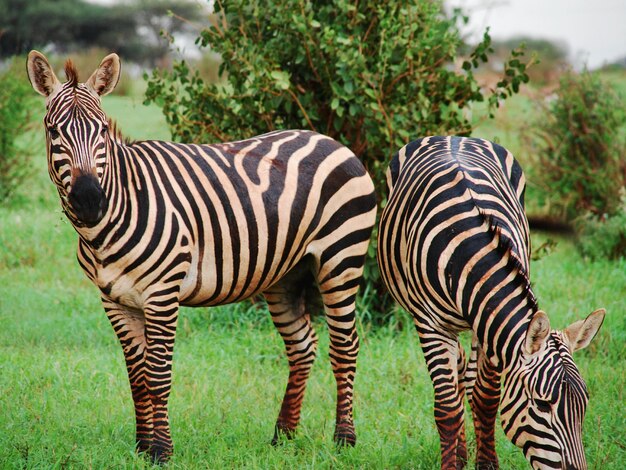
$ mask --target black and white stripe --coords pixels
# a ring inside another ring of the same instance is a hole
[[[435,392],[435,416],[441,440],[442,468],[457,468],[467,461],[464,425],[463,399],[466,393],[471,403],[477,439],[477,468],[495,468],[498,464],[495,449],[494,426],[499,404],[504,429],[508,437],[521,448],[534,468],[582,468],[586,466],[581,437],[587,394],[584,383],[571,357],[573,351],[586,346],[602,323],[604,310],[596,311],[584,321],[577,322],[562,332],[550,330],[548,317],[539,310],[529,280],[529,233],[523,200],[525,184],[523,172],[511,153],[502,147],[482,139],[454,137],[427,137],[406,145],[393,158],[388,171],[389,199],[381,217],[378,244],[378,258],[382,276],[394,298],[413,315]],[[458,338],[458,332],[469,329],[474,332],[472,351],[468,364]],[[501,400],[501,381],[504,387]]]
[[[65,66],[69,81],[60,85],[42,54],[31,52],[27,68],[34,88],[47,97],[46,124],[50,175],[59,192],[63,207],[79,235],[78,259],[87,276],[101,289],[103,305],[124,350],[136,413],[138,450],[149,451],[156,460],[166,460],[172,449],[168,416],[172,357],[179,306],[210,306],[236,302],[260,293],[266,297],[272,318],[286,345],[290,373],[283,403],[277,420],[274,441],[282,434],[290,437],[298,424],[306,383],[316,352],[317,338],[310,322],[307,290],[317,289],[322,298],[330,334],[330,357],[337,384],[336,441],[353,445],[356,440],[352,415],[353,387],[359,343],[355,325],[355,302],[376,209],[373,184],[362,164],[350,150],[328,137],[309,131],[280,131],[237,142],[211,145],[180,144],[160,141],[123,142],[100,108],[100,97],[114,88],[119,72],[119,60],[115,54],[106,57],[99,68],[86,83],[79,83],[71,63]]]

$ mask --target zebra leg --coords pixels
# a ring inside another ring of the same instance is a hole
[[[466,395],[471,406],[472,404],[472,400],[473,390],[475,385],[477,373],[477,360],[478,348],[479,348],[476,336],[474,335],[472,339],[472,347],[469,359],[466,366],[463,378],[464,387]]]
[[[171,390],[172,360],[178,314],[178,301],[157,297],[144,305],[146,340],[146,381],[148,393],[152,404],[153,438],[150,454],[154,462],[163,463],[167,461],[172,454],[173,448],[170,431],[168,412],[168,402]]]
[[[289,375],[286,390],[278,417],[276,422],[272,445],[277,445],[282,434],[289,439],[293,437],[299,421],[307,382],[316,354],[318,340],[311,323],[309,314],[306,309],[303,295],[294,295],[281,285],[277,285],[264,293],[273,322],[284,341],[289,365]]]
[[[145,371],[146,340],[145,333],[145,319],[141,311],[134,311],[121,306],[103,297],[102,300],[105,311],[121,344],[125,359],[134,406],[136,419],[136,448],[139,453],[149,451],[152,444],[153,429],[152,414],[152,405],[146,384]]]
[[[417,329],[431,379],[434,389],[434,415],[440,437],[441,457],[441,468],[447,470],[464,468],[467,457],[466,449],[465,455],[457,456],[457,448],[465,449],[464,439],[464,398],[460,391],[458,372],[459,356],[459,344],[456,337],[447,336],[441,332],[432,330],[429,325],[418,322]]]
[[[457,340],[457,348],[458,352],[457,357],[458,391],[459,396],[462,403],[464,402],[464,398],[466,395],[466,386],[465,377],[468,365],[466,361],[465,351],[461,344]],[[456,455],[457,457],[457,466],[464,468],[468,460],[465,426],[463,425],[460,430],[457,445]]]
[[[335,441],[339,446],[347,445],[354,446],[356,442],[356,435],[353,420],[353,389],[356,370],[356,365],[359,348],[359,340],[355,323],[355,307],[356,289],[339,290],[333,287],[325,291],[322,285],[322,295],[330,337],[329,355],[337,386],[336,422],[334,436]],[[352,283],[346,282],[347,287]]]
[[[485,470],[497,469],[499,465],[496,453],[495,442],[495,425],[500,399],[500,372],[494,368],[474,338],[472,349],[472,357],[469,362],[475,364],[475,382],[472,387],[469,401],[472,409],[477,445],[476,469]]]

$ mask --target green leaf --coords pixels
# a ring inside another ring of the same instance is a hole
[[[367,96],[373,99],[376,99],[376,91],[370,88],[365,88],[363,91]]]
[[[286,72],[275,70],[270,73],[270,75],[275,81],[276,86],[281,89],[285,90],[290,87],[289,76]]]

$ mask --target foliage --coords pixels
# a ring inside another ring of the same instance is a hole
[[[591,214],[578,220],[579,232],[579,247],[583,255],[593,259],[598,259],[602,258],[613,259],[626,258],[626,188],[622,188],[621,193],[621,204],[613,215],[608,215],[601,220]]]
[[[537,61],[528,72],[531,83],[536,85],[539,83],[544,84],[549,83],[557,79],[559,74],[567,67],[569,50],[566,42],[542,38],[519,36],[515,36],[504,40],[494,41],[493,47],[495,55],[505,60],[508,55],[510,50],[524,43],[526,52],[536,54]]]
[[[15,190],[22,182],[30,171],[29,159],[24,155],[24,151],[17,143],[18,138],[32,122],[32,110],[35,104],[33,91],[25,75],[23,58],[16,59],[11,62],[6,70],[0,73],[0,205],[7,202]]]
[[[61,53],[95,46],[120,53],[125,59],[153,64],[167,52],[169,44],[158,36],[162,28],[171,33],[188,30],[188,23],[181,20],[180,15],[192,20],[200,16],[200,9],[197,3],[192,0],[133,0],[112,5],[104,5],[82,0],[59,0],[52,2],[45,0],[0,0],[0,57],[25,53],[34,48],[52,47],[56,51]],[[178,16],[167,14],[171,10],[175,11]]]
[[[390,2],[333,0],[314,2],[227,0],[215,3],[216,12],[210,26],[202,31],[197,41],[222,56],[221,81],[208,84],[183,61],[176,64],[172,72],[155,71],[149,79],[146,101],[158,103],[162,107],[174,137],[183,141],[222,141],[243,138],[280,128],[309,128],[331,136],[349,146],[364,162],[375,179],[382,199],[386,163],[393,152],[418,136],[441,133],[470,134],[471,124],[463,111],[471,104],[484,99],[472,72],[489,57],[491,40],[487,32],[465,62],[460,63],[457,54],[462,43],[457,24],[468,19],[457,12],[450,18],[445,17],[439,1]],[[495,108],[500,100],[514,93],[527,78],[524,63],[514,56],[507,64],[506,72],[498,88],[487,98],[491,109]]]
[[[562,77],[555,99],[544,106],[526,137],[529,150],[535,158],[536,180],[541,186],[554,211],[568,220],[573,220],[580,214],[588,212],[597,218],[616,214],[620,202],[619,191],[626,183],[626,143],[624,139],[623,127],[626,122],[626,111],[622,100],[610,85],[605,84],[597,75],[585,71],[579,74],[571,72]]]

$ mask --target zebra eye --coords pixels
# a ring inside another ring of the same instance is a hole
[[[106,135],[108,131],[108,125],[104,125],[101,130],[100,132],[102,137],[106,136]]]
[[[551,406],[550,402],[546,400],[537,399],[536,398],[535,403],[538,409],[542,412],[546,412],[546,413],[551,411]]]
[[[54,140],[59,138],[60,136],[60,134],[57,129],[56,126],[49,126],[48,129],[49,134],[52,140],[53,139]]]

